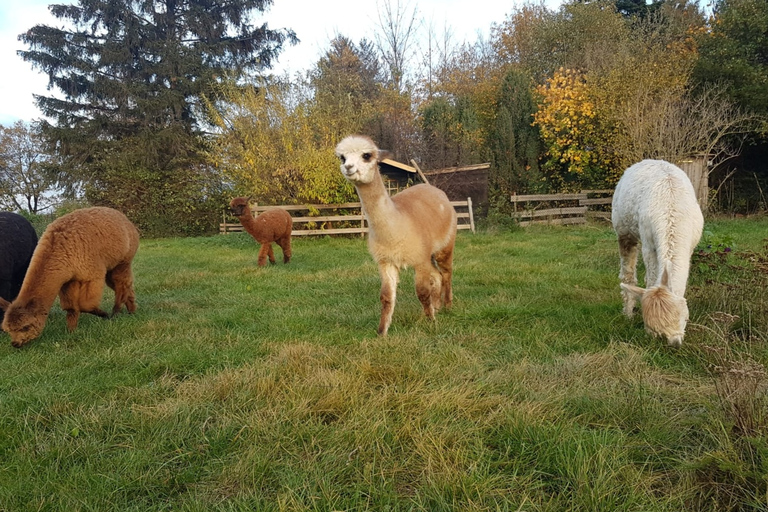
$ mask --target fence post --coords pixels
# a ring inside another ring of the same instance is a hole
[[[472,201],[471,197],[467,197],[467,201],[468,209],[469,214],[470,228],[473,233],[475,233],[475,226],[473,212],[473,208]]]

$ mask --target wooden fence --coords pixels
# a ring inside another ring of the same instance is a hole
[[[557,224],[562,225],[587,223],[588,218],[597,218],[610,220],[610,206],[612,199],[613,190],[608,189],[604,190],[583,190],[579,193],[512,195],[511,200],[514,210],[513,216],[521,226],[527,226],[533,224]]]
[[[325,205],[284,205],[278,206],[292,214],[293,220],[292,236],[358,234],[363,237],[368,231],[367,221],[361,210],[361,202]],[[475,224],[471,197],[464,201],[450,201],[457,212],[457,226],[459,230],[470,230],[475,233]],[[244,231],[243,226],[238,222],[228,222],[229,213],[225,211],[220,228],[220,233],[224,234]],[[251,206],[251,212],[256,216],[271,206]],[[325,211],[326,215],[319,215]]]

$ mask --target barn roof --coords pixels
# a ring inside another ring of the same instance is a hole
[[[385,159],[380,162],[380,165],[388,166],[396,169],[404,171],[410,173],[417,174],[417,170],[413,167],[396,161],[391,159]]]

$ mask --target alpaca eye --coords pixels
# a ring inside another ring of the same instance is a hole
[[[344,163],[346,162],[346,157],[344,155],[340,155],[339,157],[341,162]]]
[[[371,153],[363,153],[362,157],[364,161],[368,162],[371,159],[372,155]]]

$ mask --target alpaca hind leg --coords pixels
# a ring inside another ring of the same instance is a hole
[[[134,313],[136,309],[135,294],[133,287],[133,278],[131,264],[126,263],[117,266],[111,271],[107,273],[106,280],[107,285],[115,291],[115,298],[112,315],[118,314],[124,304],[129,313]]]
[[[380,323],[377,331],[380,336],[386,336],[391,323],[396,299],[396,295],[399,276],[399,270],[396,266],[388,264],[380,264],[379,267],[381,282],[380,302],[382,303]]]
[[[283,254],[284,263],[286,264],[290,261],[292,254],[291,243],[291,239],[290,235],[289,235],[276,240],[277,245],[281,247]]]
[[[619,277],[621,282],[629,285],[636,286],[637,282],[638,241],[633,237],[629,235],[620,235],[619,240],[620,264],[620,272]],[[628,291],[622,289],[622,294],[624,306],[624,314],[628,317],[632,317],[636,302],[636,296]]]
[[[430,264],[417,267],[415,270],[415,282],[417,295],[423,307],[425,315],[434,321],[436,311],[440,309],[441,279],[439,272]]]
[[[441,280],[442,300],[443,305],[449,310],[452,305],[452,273],[454,244],[455,237],[450,244],[435,254],[434,259],[436,265],[440,273]]]

